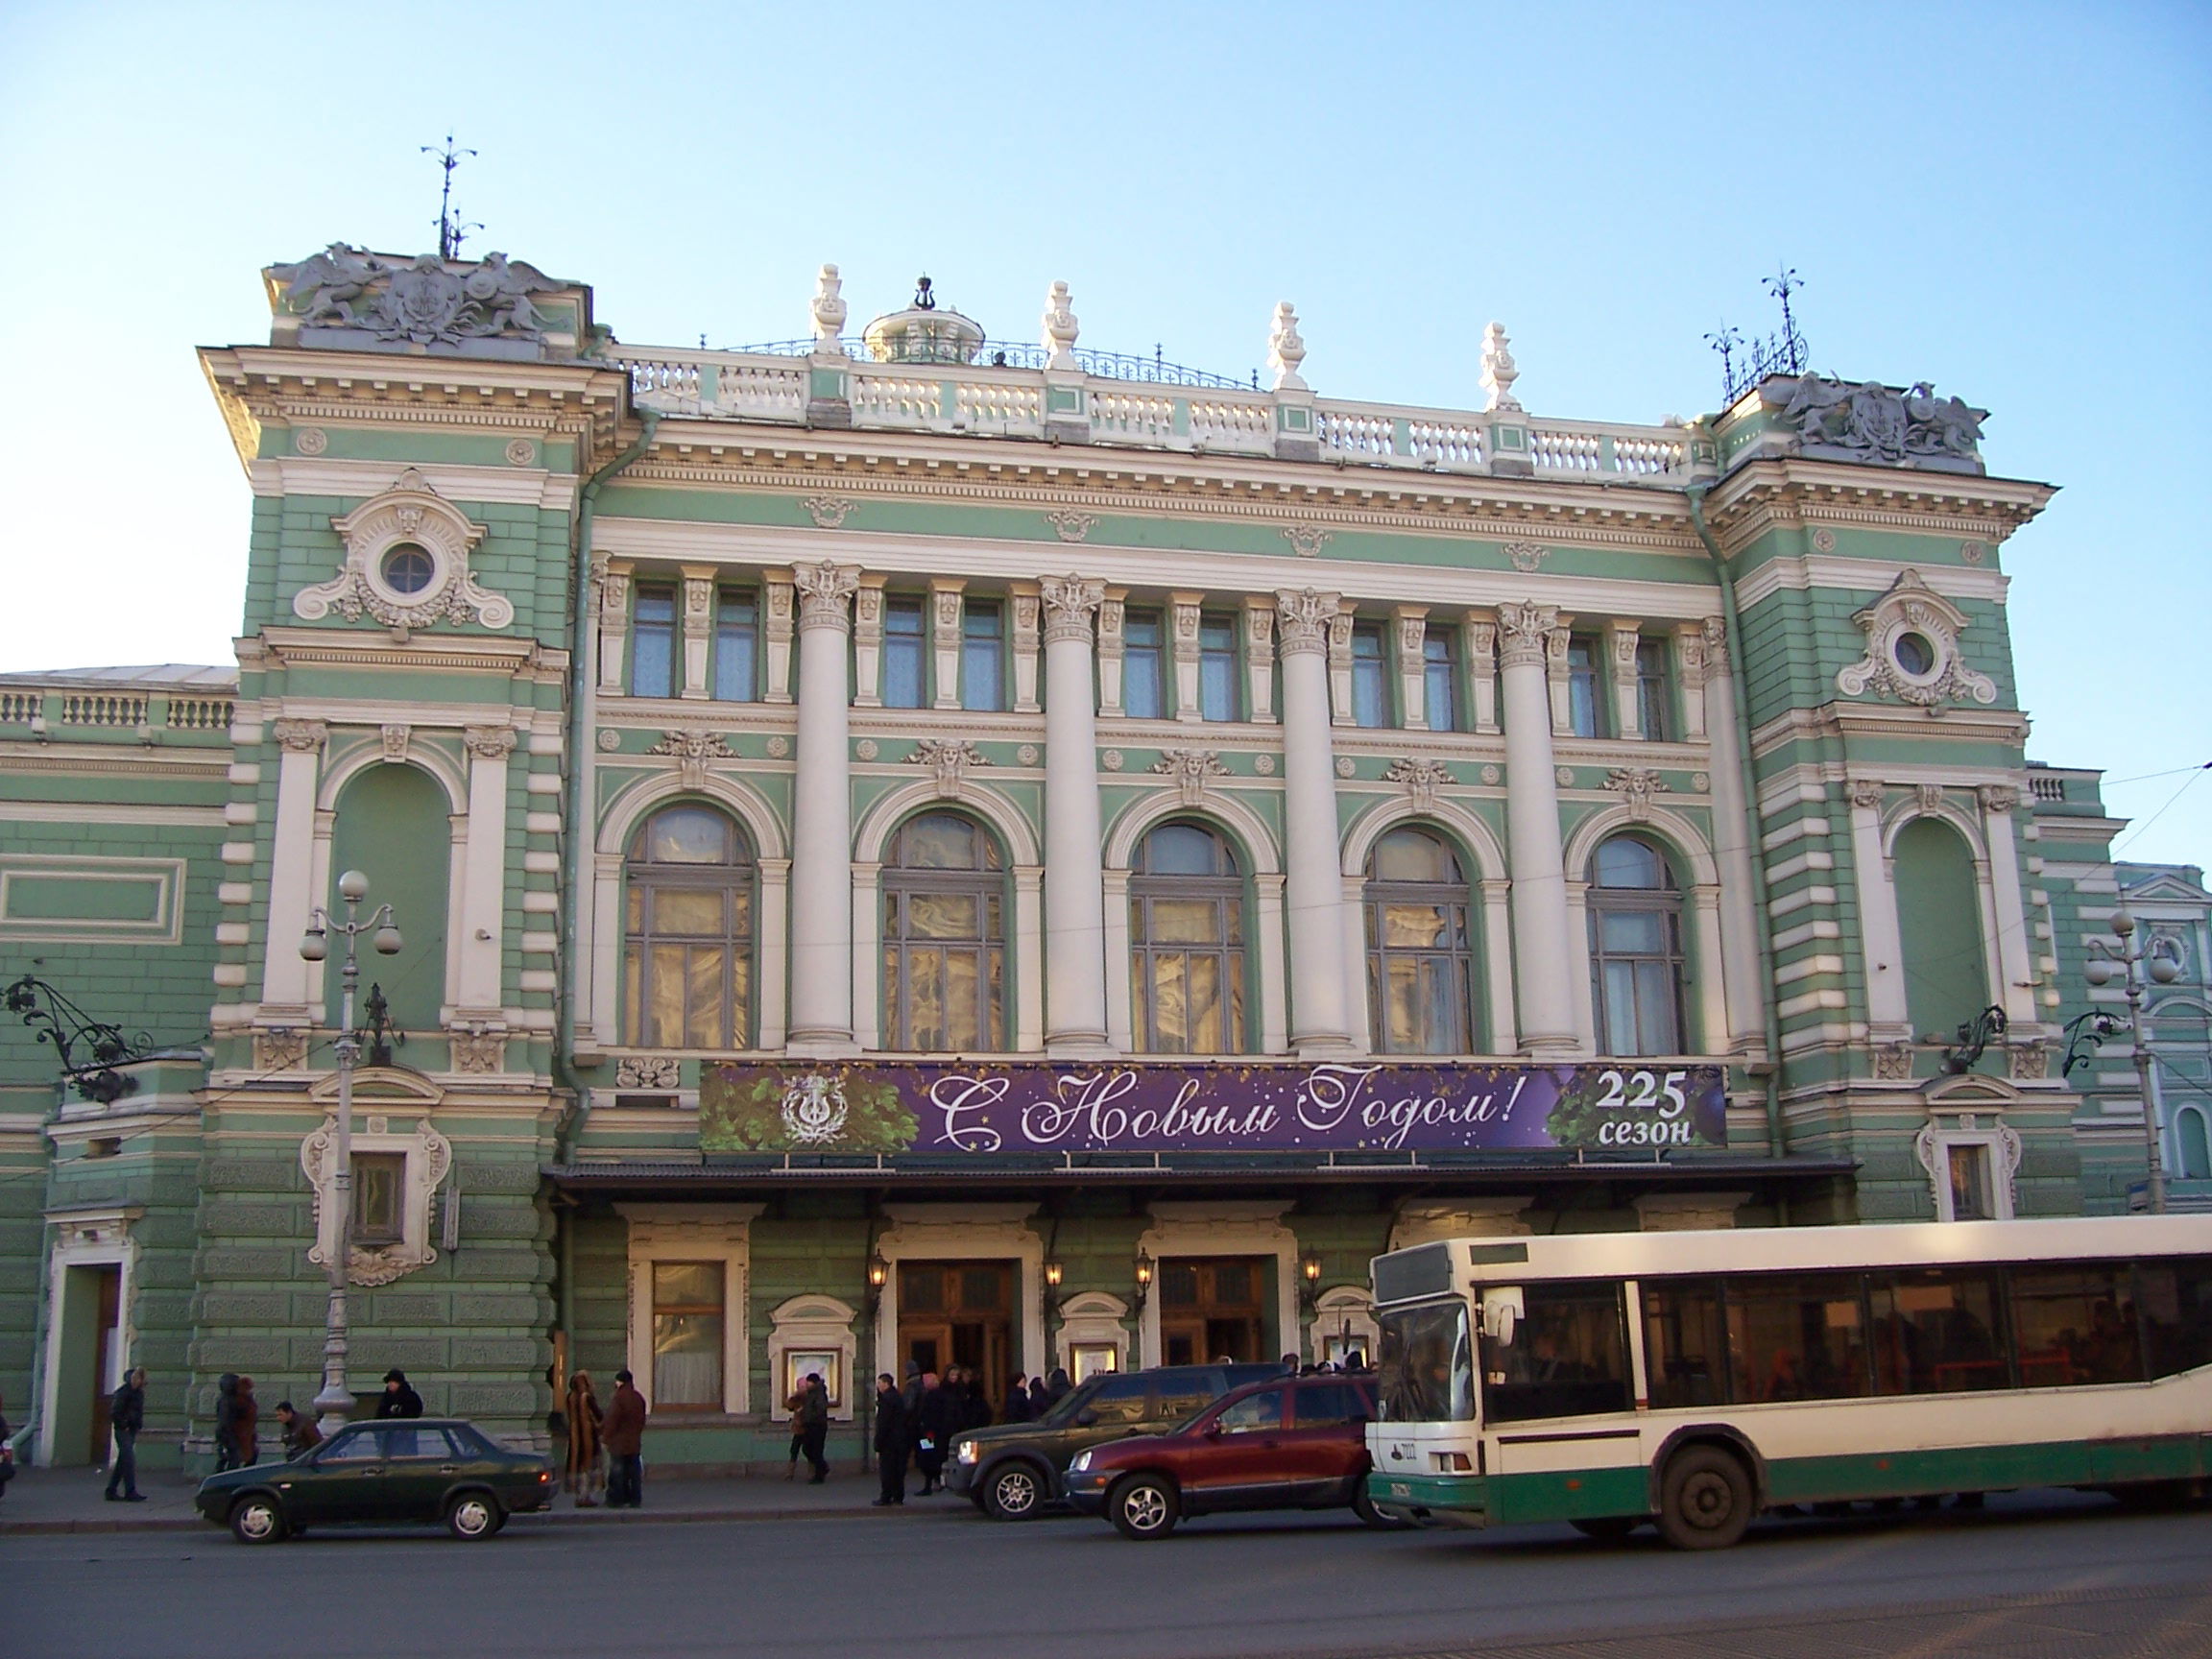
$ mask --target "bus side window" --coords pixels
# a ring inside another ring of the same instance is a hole
[[[1763,1403],[1859,1397],[1870,1392],[1870,1380],[1860,1273],[1797,1274],[1732,1278],[1728,1289],[1728,1320],[1735,1402]]]
[[[1486,1419],[1502,1422],[1617,1412],[1631,1408],[1620,1285],[1537,1284],[1525,1286],[1526,1316],[1519,1320],[1510,1346],[1482,1336]]]
[[[1924,1394],[2009,1387],[2009,1366],[1999,1334],[1995,1274],[1987,1268],[1949,1268],[1873,1273],[1869,1287],[1876,1393]]]
[[[2134,1272],[2135,1295],[2142,1317],[2152,1377],[2159,1378],[2212,1364],[2212,1258],[2180,1259],[2137,1262]]]
[[[1719,1280],[1644,1281],[1643,1288],[1646,1327],[1646,1362],[1649,1403],[1655,1408],[1697,1407],[1724,1403],[1726,1370],[1725,1344]]]
[[[2133,1382],[2144,1380],[2142,1346],[2129,1270],[2126,1265],[2095,1264],[2017,1265],[2008,1272],[2010,1310],[2016,1337],[2020,1385],[2032,1387]]]

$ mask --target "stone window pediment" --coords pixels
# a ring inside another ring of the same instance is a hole
[[[350,621],[366,614],[393,628],[425,627],[445,619],[500,629],[514,621],[515,608],[508,599],[476,584],[469,568],[469,554],[488,532],[443,497],[417,469],[410,468],[387,490],[331,522],[347,547],[339,573],[329,581],[303,589],[293,597],[293,612],[303,620],[318,621],[334,610]]]

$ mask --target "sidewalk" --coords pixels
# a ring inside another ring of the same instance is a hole
[[[822,1486],[772,1477],[658,1477],[648,1470],[641,1510],[577,1509],[566,1495],[557,1497],[550,1511],[517,1518],[521,1523],[559,1525],[634,1525],[659,1523],[795,1520],[878,1515],[871,1502],[878,1490],[873,1474],[836,1468]],[[21,1469],[0,1498],[0,1535],[209,1529],[191,1504],[196,1483],[169,1474],[147,1473],[141,1479],[144,1503],[109,1503],[103,1500],[104,1474],[93,1468]],[[949,1494],[926,1500],[909,1499],[903,1513],[966,1512],[966,1502]]]

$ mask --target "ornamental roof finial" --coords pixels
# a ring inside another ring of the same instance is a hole
[[[1510,351],[1508,339],[1503,324],[1493,321],[1486,327],[1482,345],[1480,383],[1487,393],[1484,410],[1521,412],[1524,407],[1513,395],[1512,388],[1519,373]]]
[[[1070,289],[1067,281],[1055,280],[1050,285],[1042,318],[1043,345],[1050,355],[1046,368],[1052,370],[1073,370],[1079,367],[1072,350],[1079,336],[1079,324],[1071,309]]]
[[[848,305],[841,296],[841,279],[838,265],[825,262],[819,269],[816,291],[810,306],[817,354],[844,355],[839,341],[850,311]]]
[[[1284,301],[1275,307],[1270,338],[1268,362],[1273,374],[1274,390],[1306,391],[1310,389],[1298,372],[1306,353],[1306,348],[1298,329],[1298,319],[1292,302]]]

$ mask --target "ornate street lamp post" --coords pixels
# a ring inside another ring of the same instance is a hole
[[[2159,985],[2172,984],[2178,975],[2178,964],[2149,940],[2139,947],[2132,942],[2138,926],[2130,913],[2123,907],[2113,915],[2111,926],[2119,942],[2116,947],[2100,938],[2090,941],[2091,959],[2084,972],[2090,985],[2102,987],[2123,979],[2129,1011],[2129,1031],[2143,1111],[2148,1159],[2147,1202],[2151,1214],[2164,1214],[2166,1199],[2160,1130],[2155,1105],[2148,1036],[2143,1016],[2144,977]]]
[[[328,954],[328,934],[337,933],[345,941],[340,1028],[335,1046],[339,1082],[334,1156],[327,1203],[335,1207],[335,1241],[329,1260],[324,1387],[314,1399],[324,1435],[330,1435],[347,1421],[354,1403],[348,1380],[349,1321],[348,1303],[353,1214],[351,1181],[352,1074],[360,1050],[354,1024],[354,1004],[358,981],[357,942],[362,933],[372,933],[374,950],[386,956],[397,954],[403,944],[389,903],[381,905],[364,922],[357,913],[368,891],[368,878],[356,870],[341,875],[337,885],[346,912],[342,923],[318,906],[299,949],[303,959],[320,964]]]

